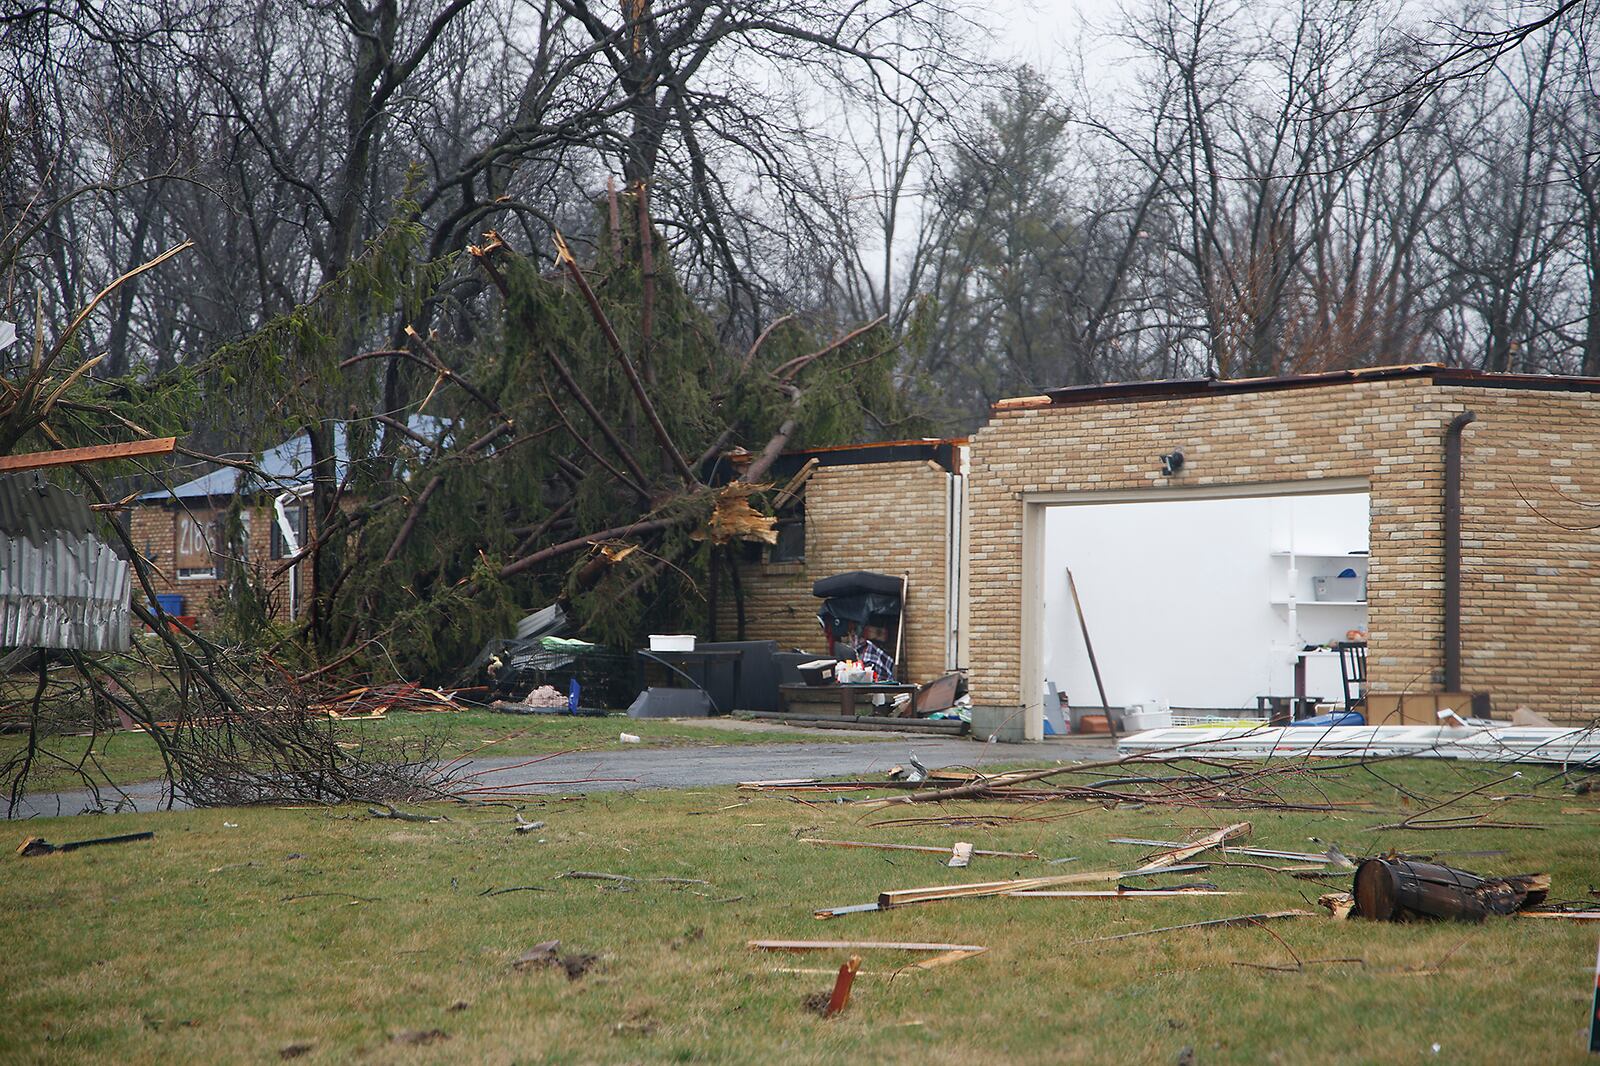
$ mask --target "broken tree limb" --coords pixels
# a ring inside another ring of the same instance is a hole
[[[91,846],[129,842],[152,839],[154,835],[153,830],[128,834],[74,841],[59,845],[54,845],[40,837],[26,837],[17,849],[17,854],[26,857],[33,857],[49,854],[68,852]]]
[[[544,357],[554,370],[566,389],[579,404],[631,475],[633,487],[642,492],[649,480],[634,455],[591,401],[570,370],[554,351],[547,348],[543,350]]]
[[[781,382],[789,382],[802,370],[812,362],[827,355],[886,321],[888,315],[880,315],[879,317],[842,335],[818,350],[791,359],[775,368],[771,372],[773,377]]]
[[[1470,872],[1436,864],[1395,859],[1375,858],[1364,861],[1356,871],[1353,890],[1355,901],[1353,916],[1375,920],[1399,921],[1430,917],[1480,923],[1492,915],[1506,915],[1544,902],[1551,882],[1548,874],[1527,874],[1487,879]]]
[[[542,549],[503,566],[499,575],[502,579],[511,577],[543,562],[593,545],[598,542],[657,531],[688,523],[692,516],[685,515],[666,519],[646,519],[627,525],[604,530]]]
[[[578,264],[566,244],[560,233],[556,232],[554,236],[558,259],[566,269],[586,301],[592,314],[616,357],[662,449],[686,484],[697,484],[697,478],[668,432],[637,371]]]
[[[417,814],[400,810],[386,804],[384,808],[368,807],[369,816],[380,819],[391,819],[419,823],[432,823],[449,820],[442,816],[434,816]]]
[[[650,501],[650,495],[643,485],[620,470],[603,457],[590,441],[574,427],[547,386],[545,393],[551,409],[574,442],[595,460],[614,479],[635,493],[647,505]]]
[[[611,873],[586,871],[570,871],[558,875],[558,879],[602,880],[623,883],[645,883],[688,884],[706,886],[712,886],[711,882],[699,879],[671,877],[636,877]]]

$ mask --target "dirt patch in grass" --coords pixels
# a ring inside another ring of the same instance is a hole
[[[1496,818],[1545,824],[1546,830],[1368,831],[1425,805],[1409,797],[1463,790],[1504,776],[1503,767],[1390,763],[1328,772],[1291,788],[1301,799],[1362,800],[1365,811],[1304,812],[964,803],[912,813],[966,818],[968,827],[873,825],[904,814],[759,795],[738,807],[733,788],[601,795],[522,808],[548,824],[540,840],[516,833],[512,808],[446,809],[451,819],[408,829],[403,841],[363,810],[232,810],[36,821],[16,829],[55,840],[154,829],[154,841],[33,858],[0,857],[0,907],[25,938],[7,961],[0,1059],[28,1062],[267,1061],[303,1044],[298,1061],[806,1062],[941,1063],[1173,1062],[1186,1046],[1200,1063],[1451,1061],[1585,1062],[1595,928],[1555,921],[1383,925],[1315,918],[1085,944],[1094,938],[1233,915],[1306,908],[1327,888],[1349,888],[1347,873],[1321,881],[1221,865],[1197,875],[1236,895],[1137,899],[969,899],[817,921],[814,908],[868,902],[879,890],[1128,866],[1146,851],[1108,843],[1115,836],[1167,839],[1248,819],[1256,846],[1297,851],[1460,853],[1444,860],[1485,874],[1549,871],[1557,898],[1583,897],[1593,883],[1600,804],[1526,776],[1502,787]],[[988,953],[930,970],[907,969],[908,954],[867,950],[846,1012],[825,1021],[804,1008],[853,950],[771,955],[746,949],[755,938],[917,941],[987,945]],[[1034,852],[1070,863],[975,857],[967,870],[949,870],[939,855],[807,846],[801,836]],[[575,981],[562,963],[518,969],[512,963],[540,941],[561,941],[554,953],[601,957]],[[635,883],[561,878],[569,870],[616,872]],[[440,1043],[391,1044],[402,1032],[449,1034]],[[512,885],[546,890],[485,894]]]

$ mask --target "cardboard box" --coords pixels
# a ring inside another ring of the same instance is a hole
[[[1364,712],[1368,725],[1426,725],[1457,724],[1447,718],[1442,723],[1437,713],[1448,708],[1464,719],[1476,717],[1486,719],[1491,717],[1491,701],[1488,693],[1443,693],[1421,692],[1397,693],[1368,692]]]

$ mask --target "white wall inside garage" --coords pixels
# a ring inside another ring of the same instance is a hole
[[[1367,551],[1369,544],[1369,494],[1361,492],[1180,499],[1066,504],[1046,508],[1043,550],[1043,674],[1077,706],[1098,706],[1099,700],[1067,582],[1066,569],[1071,566],[1111,706],[1164,699],[1175,708],[1254,708],[1257,695],[1293,695],[1293,651],[1305,644],[1342,639],[1348,629],[1366,627],[1366,607],[1297,607],[1297,632],[1290,629],[1288,608],[1270,601],[1285,598],[1288,561],[1273,554],[1283,552],[1337,554]],[[1325,653],[1308,660],[1308,694],[1334,700],[1341,696],[1337,656]],[[1339,570],[1348,560],[1301,557],[1296,559],[1303,599],[1310,599],[1310,573]]]

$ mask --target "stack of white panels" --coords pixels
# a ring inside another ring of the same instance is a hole
[[[1210,757],[1266,758],[1311,756],[1349,759],[1400,755],[1496,762],[1519,762],[1600,766],[1600,728],[1520,727],[1507,725],[1476,728],[1431,726],[1207,728],[1177,728],[1146,731],[1121,738],[1120,752],[1159,758]]]

